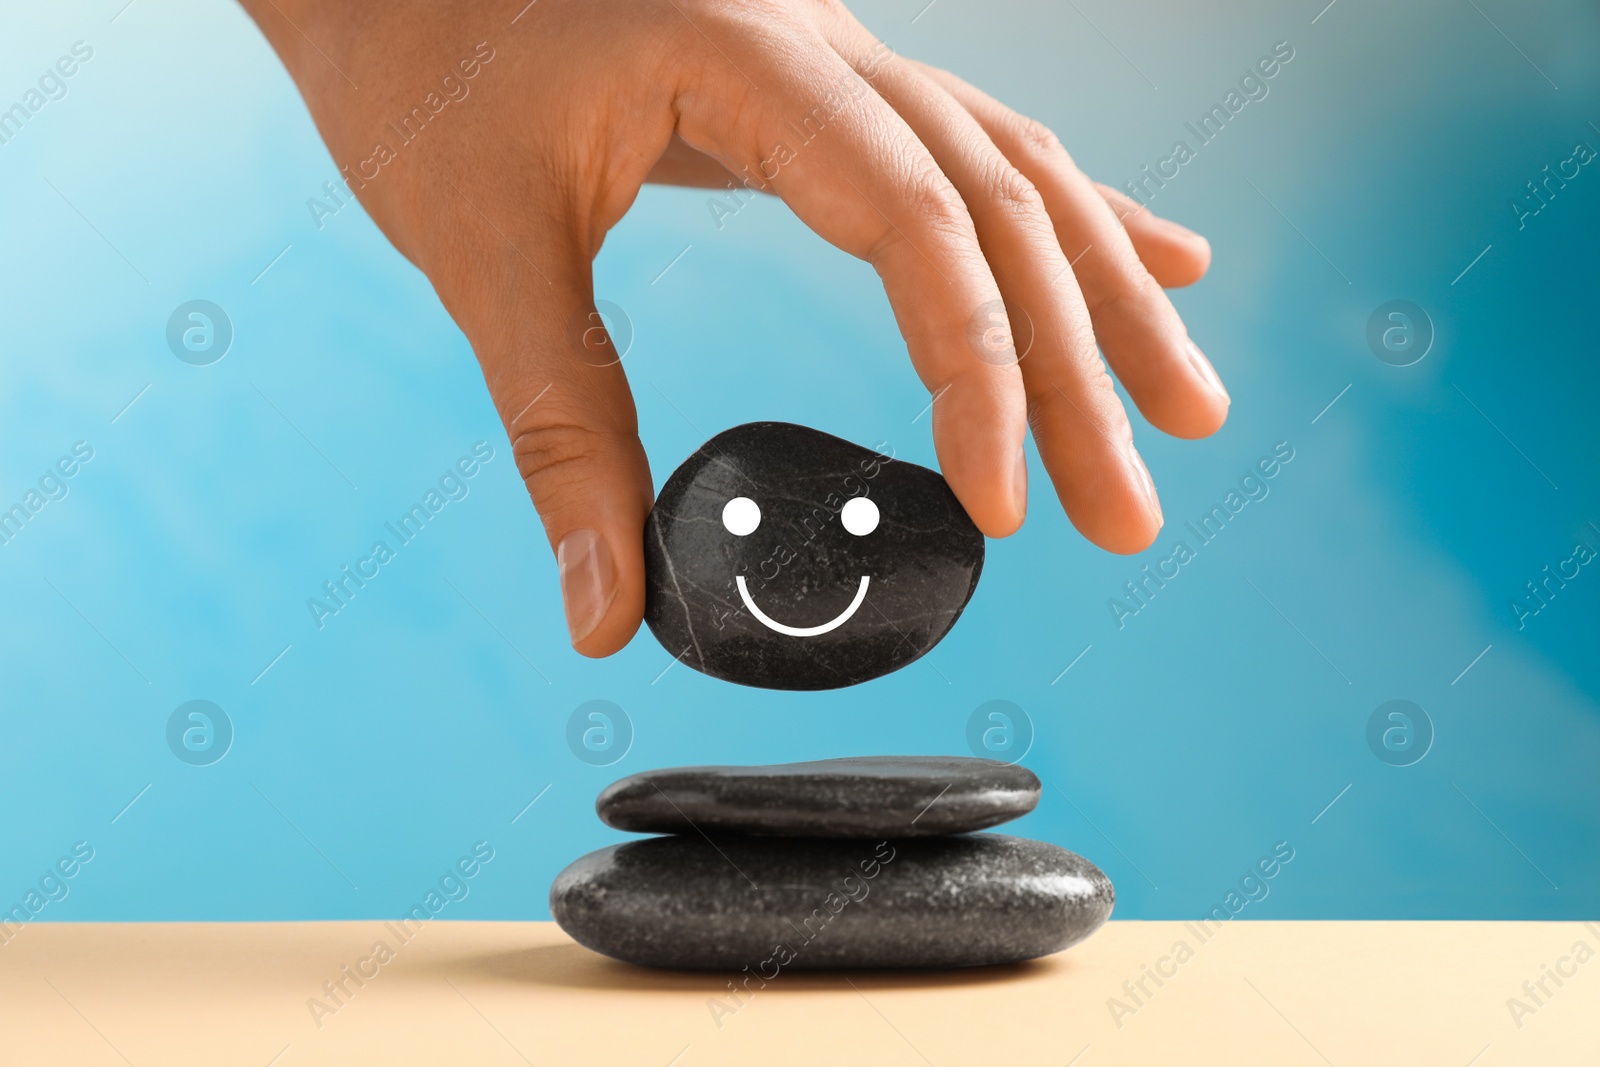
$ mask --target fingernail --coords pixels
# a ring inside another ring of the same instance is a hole
[[[1025,516],[1027,509],[1028,487],[1028,473],[1025,449],[1019,448],[1016,457],[1016,465],[1012,487],[1015,506],[1019,515]]]
[[[571,640],[575,645],[589,635],[604,617],[616,593],[614,567],[605,541],[594,530],[580,529],[568,533],[560,542],[557,549],[557,559],[566,618]]]
[[[1134,477],[1143,490],[1150,508],[1154,513],[1159,524],[1164,524],[1164,517],[1152,479],[1144,462],[1134,446],[1130,443],[1127,448],[1126,459]]]
[[[1196,371],[1212,391],[1219,395],[1227,402],[1231,403],[1231,398],[1222,383],[1213,366],[1193,341],[1186,341],[1188,358]]]

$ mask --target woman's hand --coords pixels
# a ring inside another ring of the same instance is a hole
[[[1182,438],[1207,436],[1225,421],[1229,397],[1161,289],[1195,282],[1210,263],[1206,240],[1087,179],[1049,131],[945,72],[896,56],[832,0],[535,0],[242,0],[286,64],[352,189],[394,245],[424,272],[472,344],[559,563],[567,621],[576,650],[597,657],[621,649],[641,622],[644,600],[642,528],[654,494],[628,385],[595,314],[590,263],[645,181],[722,186],[735,181],[780,197],[825,240],[871,263],[881,277],[918,374],[931,394],[934,439],[943,473],[981,531],[995,538],[1013,533],[1024,519],[1027,477],[1022,443],[1027,426],[1071,522],[1096,545],[1124,554],[1148,547],[1161,526],[1161,507],[1096,344],[1150,422]],[[1019,361],[1009,337],[1032,339]]]

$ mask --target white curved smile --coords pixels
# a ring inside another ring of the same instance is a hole
[[[799,637],[817,636],[832,631],[850,619],[864,601],[869,586],[869,576],[861,576],[859,587],[850,605],[839,615],[827,623],[810,627],[795,627],[776,622],[757,606],[748,592],[745,577],[738,574],[736,583],[743,602],[756,619],[771,630],[790,636]]]

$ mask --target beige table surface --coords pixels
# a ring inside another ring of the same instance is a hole
[[[438,923],[418,927],[408,943],[383,923],[197,924],[33,924],[0,948],[0,1064],[188,1064],[293,1067],[304,1064],[501,1064],[775,1065],[1118,1064],[1423,1065],[1487,1067],[1600,1063],[1600,933],[1600,924],[1234,922],[1203,943],[1182,923],[1113,922],[1076,950],[1028,965],[954,974],[784,974],[737,1006],[722,975],[644,971],[606,960],[572,943],[552,923]],[[371,977],[336,1006],[322,987],[362,961]],[[1132,998],[1122,986],[1144,975],[1146,964],[1171,974]],[[379,940],[394,953],[382,966],[371,955]],[[1169,954],[1179,940],[1193,951],[1181,964]],[[1512,1017],[1512,996],[1533,1010]],[[1544,968],[1572,973],[1556,984]],[[1112,1014],[1113,996],[1133,1011]]]

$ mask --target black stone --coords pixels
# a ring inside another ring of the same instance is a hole
[[[1036,806],[1041,790],[1039,779],[1026,768],[973,757],[882,756],[846,758],[763,766],[709,766],[669,768],[638,773],[611,784],[599,796],[595,807],[602,821],[621,830],[656,833],[738,832],[752,834],[874,839],[960,833],[987,828],[1024,815]]]
[[[630,842],[589,853],[560,872],[551,889],[550,904],[555,920],[573,939],[597,952],[632,963],[661,967],[726,970],[770,980],[783,970],[842,968],[942,968],[1015,962],[1054,953],[1080,942],[1100,926],[1112,912],[1115,891],[1106,876],[1088,860],[1052,844],[991,833],[885,841],[741,836],[666,836]]]
[[[949,631],[973,593],[983,562],[984,540],[939,473],[806,427],[769,421],[743,425],[714,436],[668,478],[647,520],[645,535],[647,578],[645,621],[667,651],[698,671],[735,683],[776,689],[815,690],[848,686],[887,674],[921,657]],[[739,535],[724,525],[724,508],[738,497],[759,507],[759,525]],[[845,503],[864,496],[877,508],[878,522],[869,533],[847,531]],[[754,608],[780,627],[816,631],[842,620],[825,632],[794,636],[774,629],[751,610],[736,582],[741,576]]]

